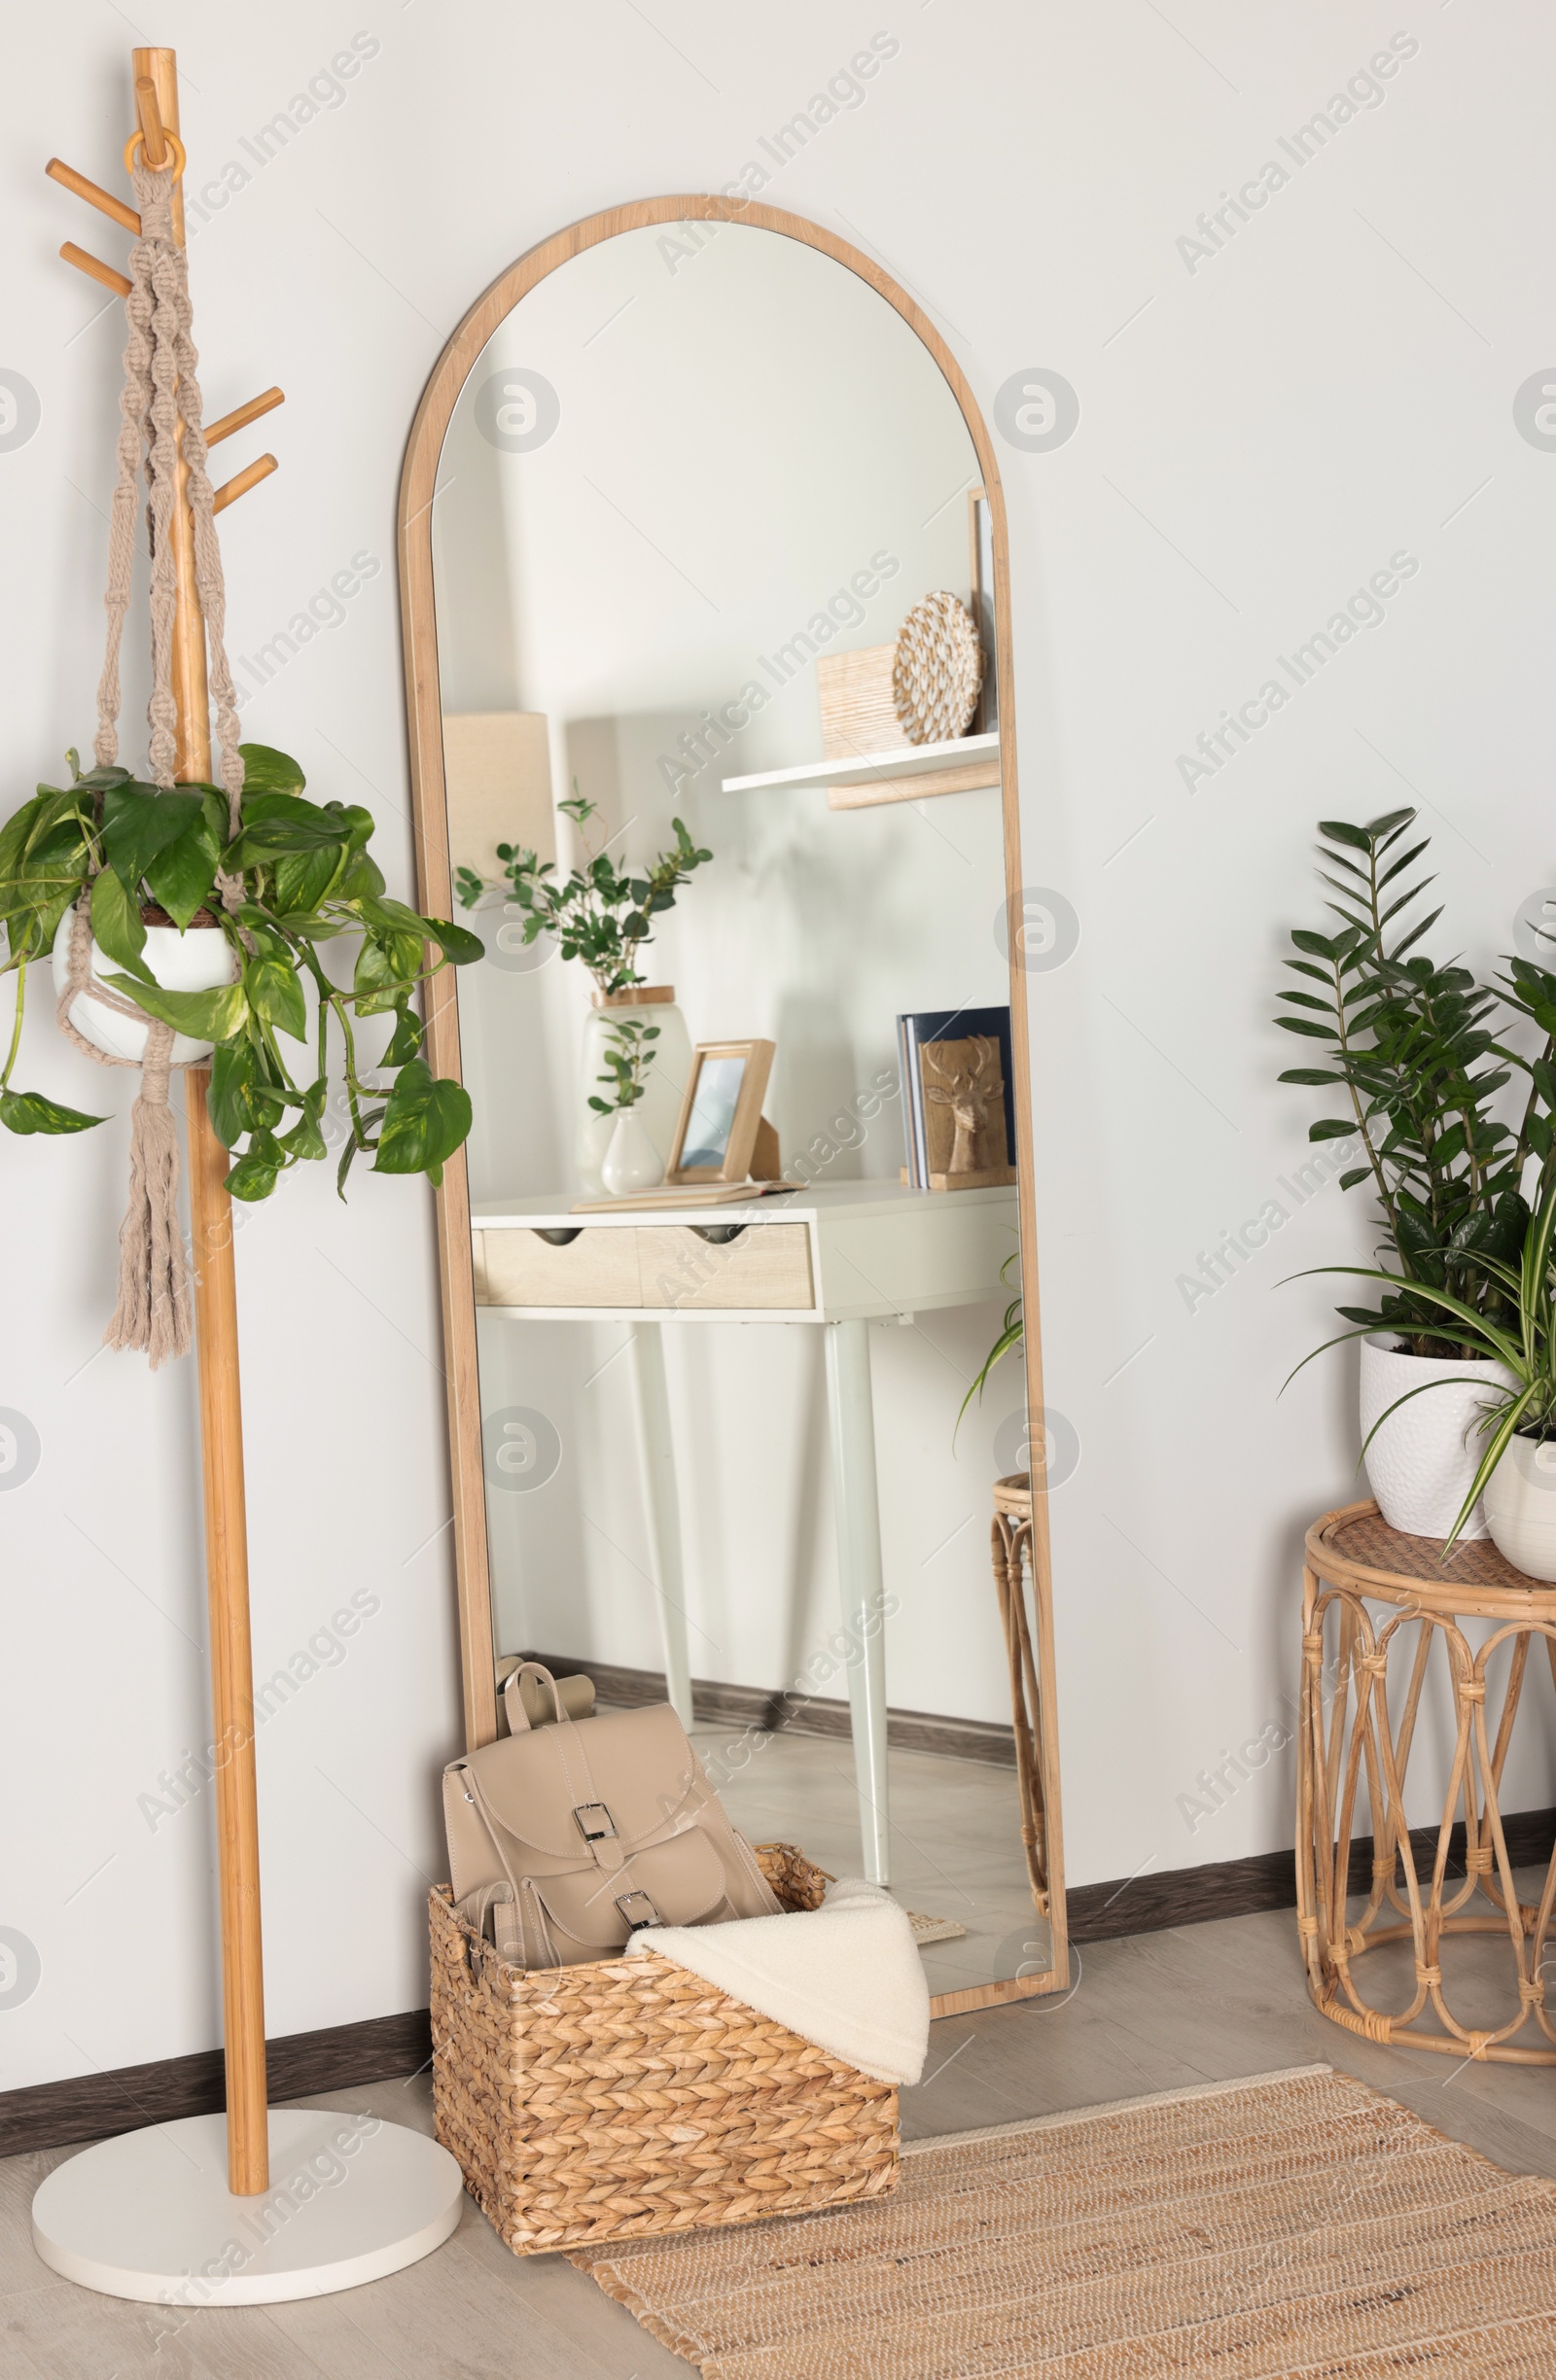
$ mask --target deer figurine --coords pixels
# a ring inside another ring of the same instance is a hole
[[[999,1064],[999,1044],[994,1040],[976,1036],[961,1043],[926,1043],[922,1053],[925,1063],[925,1096],[930,1103],[949,1108],[955,1135],[946,1172],[951,1175],[979,1170],[978,1139],[988,1125],[990,1104],[1003,1096],[1005,1086]],[[959,1053],[956,1062],[950,1062],[950,1052]]]

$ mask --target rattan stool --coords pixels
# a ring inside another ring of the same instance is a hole
[[[1040,1703],[1038,1680],[1027,1603],[1027,1589],[1032,1567],[1032,1498],[1030,1474],[1020,1473],[998,1480],[994,1489],[995,1514],[991,1536],[993,1571],[1008,1661],[1020,1810],[1020,1827],[1033,1903],[1038,1914],[1049,1916],[1050,1908],[1041,1754],[1038,1737]]]
[[[1556,1592],[1512,1569],[1488,1540],[1461,1542],[1444,1563],[1439,1541],[1395,1532],[1368,1500],[1326,1515],[1307,1532],[1304,1582],[1297,1848],[1298,1926],[1312,1998],[1325,2016],[1370,2041],[1440,2051],[1462,2059],[1556,2065],[1556,2035],[1546,2012],[1542,1969],[1556,1885],[1554,1855],[1538,1907],[1518,1902],[1498,1800],[1533,1642],[1542,1635],[1556,1679]],[[1440,1643],[1453,1694],[1455,1743],[1439,1824],[1411,1839],[1404,1806],[1408,1768],[1434,1643]],[[1439,1958],[1443,1940],[1462,1935],[1503,1936],[1509,1942],[1516,2007],[1495,2027],[1471,2030],[1452,2013]],[[1359,1989],[1354,1970],[1366,1951],[1393,1941],[1413,1943],[1415,1980],[1409,2005],[1392,2015],[1373,2007]],[[1370,1877],[1352,1878],[1353,1828],[1362,1781],[1373,1832]],[[1511,1638],[1512,1650],[1494,1728],[1487,1710],[1487,1666],[1495,1649]],[[1394,1716],[1388,1673],[1390,1646],[1413,1627],[1415,1648],[1396,1664]],[[1493,1623],[1485,1643],[1474,1652],[1459,1624],[1466,1617]],[[1464,1874],[1448,1874],[1456,1819],[1464,1824]],[[1332,1698],[1327,1695],[1325,1628],[1332,1611]],[[1347,1891],[1368,1896],[1360,1918],[1348,1920]],[[1430,2003],[1436,2025],[1418,2022]],[[1393,1607],[1376,1618],[1368,1604]]]

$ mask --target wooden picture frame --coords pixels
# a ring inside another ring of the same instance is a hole
[[[696,1044],[666,1166],[666,1182],[675,1185],[743,1183],[749,1179],[762,1118],[761,1111],[776,1047],[771,1040],[754,1038]],[[718,1165],[683,1163],[683,1158],[707,1063],[741,1064],[739,1086]]]
[[[962,413],[981,470],[992,583],[1000,737],[999,756],[1018,1163],[1019,1276],[1025,1321],[1023,1351],[1027,1411],[1043,1411],[1029,1010],[1031,978],[1020,958],[1023,886],[1008,523],[999,462],[988,423],[954,352],[920,304],[871,255],[820,223],[739,195],[680,192],[616,205],[574,223],[533,246],[502,271],[465,313],[432,369],[410,428],[400,487],[397,541],[418,897],[423,914],[453,915],[433,551],[433,511],[442,449],[458,401],[493,332],[525,296],[574,257],[624,233],[650,227],[746,225],[803,244],[853,273],[898,314],[933,357]],[[451,1471],[461,1673],[467,1745],[477,1749],[498,1734],[477,1359],[469,1161],[463,1147],[447,1162],[436,1199]],[[937,1999],[937,2015],[1063,1991],[1070,1983],[1049,1525],[1045,1484],[1034,1480],[1029,1547],[1035,1613],[1033,1645],[1041,1724],[1036,1762],[1046,1824],[1049,1964]],[[455,969],[434,976],[425,988],[426,1056],[437,1073],[463,1080]]]

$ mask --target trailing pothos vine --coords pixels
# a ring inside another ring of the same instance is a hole
[[[29,967],[48,962],[62,919],[88,888],[92,936],[114,967],[106,982],[178,1032],[214,1044],[208,1107],[221,1141],[239,1154],[227,1178],[232,1196],[254,1202],[269,1196],[284,1171],[330,1155],[321,1122],[329,1090],[332,1025],[340,1031],[348,1132],[336,1177],[341,1193],[354,1159],[370,1153],[379,1173],[425,1173],[435,1183],[471,1128],[471,1101],[460,1084],[435,1076],[421,1054],[423,1032],[414,996],[433,975],[484,955],[479,937],[447,921],[423,917],[390,896],[368,848],[374,822],[365,808],[302,799],[306,779],[294,759],[261,745],[244,745],[245,781],[238,834],[230,838],[227,795],[208,784],[156,787],[116,766],[83,772],[73,752],[69,787],[43,786],[0,829],[0,918],[8,945],[1,972],[18,975],[16,1020],[0,1081],[0,1122],[18,1135],[76,1133],[103,1120],[10,1086],[20,1044]],[[232,954],[233,980],[210,992],[170,992],[158,983],[144,957],[147,923],[224,934]],[[350,935],[357,943],[350,989],[337,985],[324,966],[322,946]],[[369,1057],[358,1040],[364,1019],[393,1017],[388,1045]],[[218,874],[241,879],[242,902],[229,911],[218,892]],[[310,1067],[287,1057],[283,1040],[311,1052]]]

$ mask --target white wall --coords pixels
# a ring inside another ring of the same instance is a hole
[[[1011,516],[1027,871],[1079,913],[1079,951],[1033,984],[1047,1394],[1079,1434],[1080,1467],[1054,1499],[1066,1835],[1073,1881],[1271,1848],[1290,1839],[1290,1755],[1191,1837],[1176,1804],[1206,1761],[1280,1713],[1294,1673],[1297,1548],[1305,1520],[1349,1492],[1357,1440],[1342,1358],[1275,1392],[1326,1319],[1324,1284],[1277,1289],[1282,1275],[1365,1243],[1364,1214],[1324,1191],[1237,1279],[1189,1312],[1177,1283],[1220,1230],[1255,1213],[1303,1150],[1304,1100],[1271,1083],[1286,1055],[1266,1023],[1286,922],[1309,918],[1311,822],[1422,801],[1462,947],[1483,967],[1508,946],[1513,910],[1556,873],[1547,793],[1548,540],[1556,463],[1515,430],[1513,394],[1548,362],[1546,133],[1556,27],[1539,8],[1183,3],[1165,18],[1126,0],[863,12],[809,3],[753,20],[704,0],[580,13],[529,7],[339,13],[282,0],[259,18],[177,4],[151,28],[181,46],[186,133],[202,176],[228,159],[248,175],[194,245],[198,343],[213,409],[279,380],[290,402],[265,435],[284,468],[225,522],[234,647],[253,655],[360,551],[382,567],[248,708],[250,730],[298,752],[319,788],[374,805],[397,891],[411,881],[391,533],[398,460],[423,380],[464,306],[515,254],[564,222],[639,193],[720,185],[766,158],[765,197],[866,242],[929,303],[987,405],[1013,374],[1048,367],[1080,392],[1080,428],[1055,452],[1002,451]],[[92,1352],[110,1296],[130,1085],[88,1072],[37,1012],[26,1026],[26,1080],[117,1119],[86,1141],[5,1143],[0,1400],[40,1433],[38,1472],[0,1496],[5,1852],[1,1918],[40,1949],[41,1988],[0,2014],[0,2081],[12,2085],[204,2048],[218,2037],[209,1813],[200,1803],[149,1833],[135,1800],[206,1726],[192,1379]],[[324,1179],[288,1185],[240,1242],[258,1646],[271,1669],[360,1588],[384,1606],[262,1734],[270,2029],[283,2032],[416,2005],[424,1992],[418,1898],[439,1863],[434,1777],[457,1727],[433,1238],[418,1187],[364,1180],[343,1212]],[[8,66],[38,138],[7,145],[4,188],[16,253],[5,365],[39,393],[40,429],[0,462],[11,565],[0,587],[8,801],[90,730],[120,338],[53,252],[66,237],[117,256],[121,241],[39,174],[50,150],[114,186],[127,122],[127,24],[71,3],[13,24]],[[1402,547],[1421,564],[1387,611],[1215,778],[1186,791],[1176,758]],[[1397,76],[1224,246],[1190,273],[1175,244],[1402,27],[1418,46]],[[781,169],[760,147],[880,27],[901,45],[873,81]],[[242,146],[360,31],[376,47],[354,78],[262,168]],[[1549,1779],[1526,1768],[1514,1799],[1549,1801]]]

